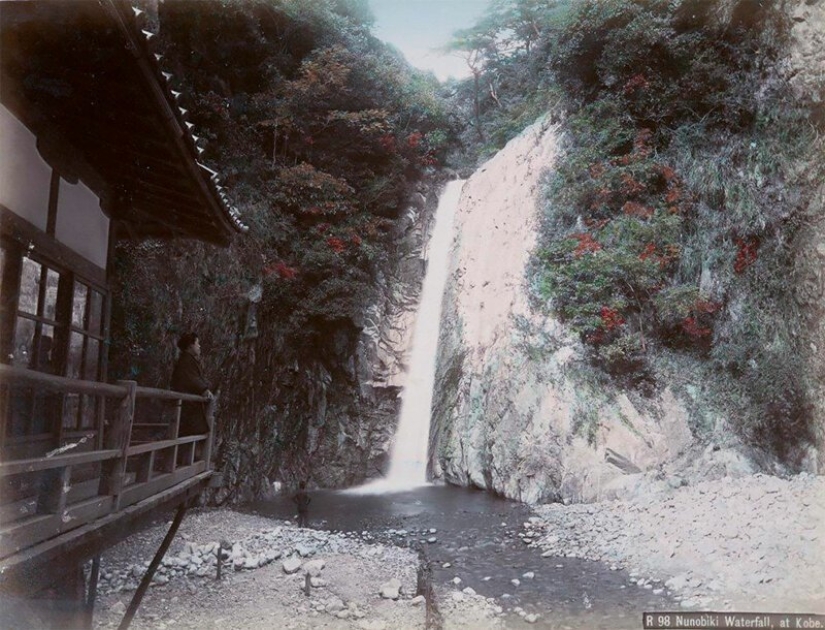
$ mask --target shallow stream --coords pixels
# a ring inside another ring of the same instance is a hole
[[[572,558],[542,557],[540,548],[528,546],[519,536],[531,514],[527,506],[495,497],[485,492],[448,486],[426,486],[398,493],[361,495],[334,491],[311,492],[310,527],[364,533],[382,542],[422,549],[430,562],[435,586],[462,589],[470,587],[483,596],[492,598],[507,611],[520,606],[525,612],[541,615],[536,623],[529,625],[513,614],[507,615],[508,627],[600,630],[641,629],[642,612],[680,609],[678,604],[664,594],[657,595],[632,583],[626,570],[612,570],[604,563]],[[245,510],[283,520],[294,518],[294,505],[288,496],[248,505]],[[455,577],[462,579],[459,585],[452,584]],[[523,577],[532,571],[534,577]]]

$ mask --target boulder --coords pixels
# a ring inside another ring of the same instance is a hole
[[[292,556],[283,562],[282,567],[284,573],[289,574],[293,574],[299,571],[302,565],[302,562],[300,558]]]
[[[342,611],[346,608],[344,603],[342,599],[335,597],[337,598],[333,598],[327,603],[325,608],[327,613],[336,614]]]
[[[397,600],[400,596],[401,582],[397,578],[393,578],[381,586],[380,591],[381,598]]]

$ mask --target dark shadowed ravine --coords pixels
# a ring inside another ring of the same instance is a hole
[[[493,598],[507,611],[520,606],[525,612],[541,615],[536,623],[529,626],[516,615],[507,615],[507,627],[616,629],[621,628],[640,628],[643,611],[678,609],[678,603],[663,595],[656,595],[631,583],[626,571],[612,569],[603,563],[574,558],[542,557],[541,549],[528,546],[519,536],[531,514],[527,506],[498,498],[485,492],[448,486],[427,486],[405,492],[363,495],[332,491],[311,492],[310,527],[364,533],[382,542],[422,549],[430,563],[435,587],[461,589],[470,587],[483,596]],[[294,518],[294,505],[288,496],[247,505],[244,510],[279,519]],[[453,581],[457,576],[462,581],[456,586]]]

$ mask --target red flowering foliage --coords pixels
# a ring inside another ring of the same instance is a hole
[[[587,227],[595,231],[600,230],[604,227],[610,222],[610,218],[601,219],[599,220],[591,218],[587,218],[584,222]]]
[[[650,144],[653,134],[651,130],[647,128],[643,128],[639,130],[634,139],[634,150],[640,158],[649,156],[652,151]]]
[[[273,273],[284,279],[291,279],[295,278],[297,274],[297,270],[287,265],[282,261],[276,261],[265,266],[263,270],[263,276],[271,276]]]
[[[708,339],[712,334],[712,315],[718,311],[722,304],[707,299],[697,298],[691,307],[689,315],[683,319],[681,324],[684,332],[694,340]]]
[[[669,183],[677,179],[677,175],[675,171],[672,167],[665,165],[661,164],[657,165],[657,169],[667,182]]]
[[[420,145],[424,135],[417,131],[410,134],[407,138],[407,143],[410,148],[418,148]]]
[[[654,209],[633,201],[628,201],[623,205],[622,210],[626,216],[634,216],[643,219],[647,219],[654,215]]]
[[[611,308],[607,306],[602,306],[600,312],[602,322],[601,323],[602,328],[607,331],[611,331],[625,324],[625,321],[617,309]]]
[[[390,134],[385,134],[380,136],[378,140],[383,149],[389,152],[396,152],[396,140],[394,136]]]
[[[669,205],[677,204],[681,200],[682,196],[682,189],[678,186],[674,186],[669,189],[665,197],[665,202]]]
[[[734,264],[734,271],[738,274],[742,273],[758,259],[759,236],[751,236],[746,238],[736,238],[735,242],[738,248],[737,255]]]
[[[328,245],[331,249],[337,253],[341,253],[346,249],[346,245],[344,241],[340,238],[336,237],[329,237],[326,241]]]
[[[620,189],[621,193],[627,196],[636,195],[644,191],[645,189],[645,185],[635,180],[631,174],[627,173],[623,173],[621,176],[622,184]]]
[[[683,319],[682,324],[682,328],[684,332],[694,339],[701,339],[709,337],[712,333],[712,329],[708,326],[703,326],[700,322],[698,317],[688,316]]]
[[[660,264],[664,266],[669,263],[676,260],[680,257],[681,253],[681,249],[679,245],[674,243],[669,244],[665,245],[663,254],[660,257]]]
[[[664,246],[663,250],[659,250],[654,243],[648,243],[638,257],[640,261],[650,260],[658,264],[660,268],[664,268],[679,257],[680,253],[678,245],[672,244],[668,244]],[[663,287],[658,287],[658,291]]]
[[[656,247],[654,243],[649,243],[642,252],[639,256],[639,260],[643,261],[648,259],[656,255]]]
[[[602,245],[595,240],[591,234],[587,233],[578,233],[571,236],[579,242],[573,254],[577,259],[587,253],[594,253],[602,249]]]
[[[419,163],[423,166],[438,166],[438,161],[431,150],[426,153],[419,158]]]
[[[691,309],[695,312],[693,313],[710,315],[718,311],[722,304],[713,301],[698,298]]]
[[[606,167],[601,163],[594,163],[589,166],[589,173],[592,178],[597,179],[603,175],[606,171]]]
[[[319,234],[323,234],[332,227],[329,223],[323,222],[325,223],[321,223],[316,226],[316,230]]]
[[[362,240],[360,236],[357,234],[353,233],[350,238],[351,243],[357,247],[358,247],[362,244]]]
[[[623,90],[625,95],[629,95],[639,90],[643,90],[648,88],[649,82],[643,74],[639,73],[631,77],[624,85]]]

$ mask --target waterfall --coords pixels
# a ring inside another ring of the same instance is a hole
[[[409,489],[426,484],[426,477],[432,401],[435,377],[435,367],[443,297],[448,273],[448,260],[453,231],[453,219],[463,185],[465,180],[456,180],[448,183],[440,196],[431,237],[426,247],[427,264],[413,336],[408,376],[402,396],[402,403],[399,423],[393,440],[388,473],[385,478],[352,490],[356,492],[383,492]]]

